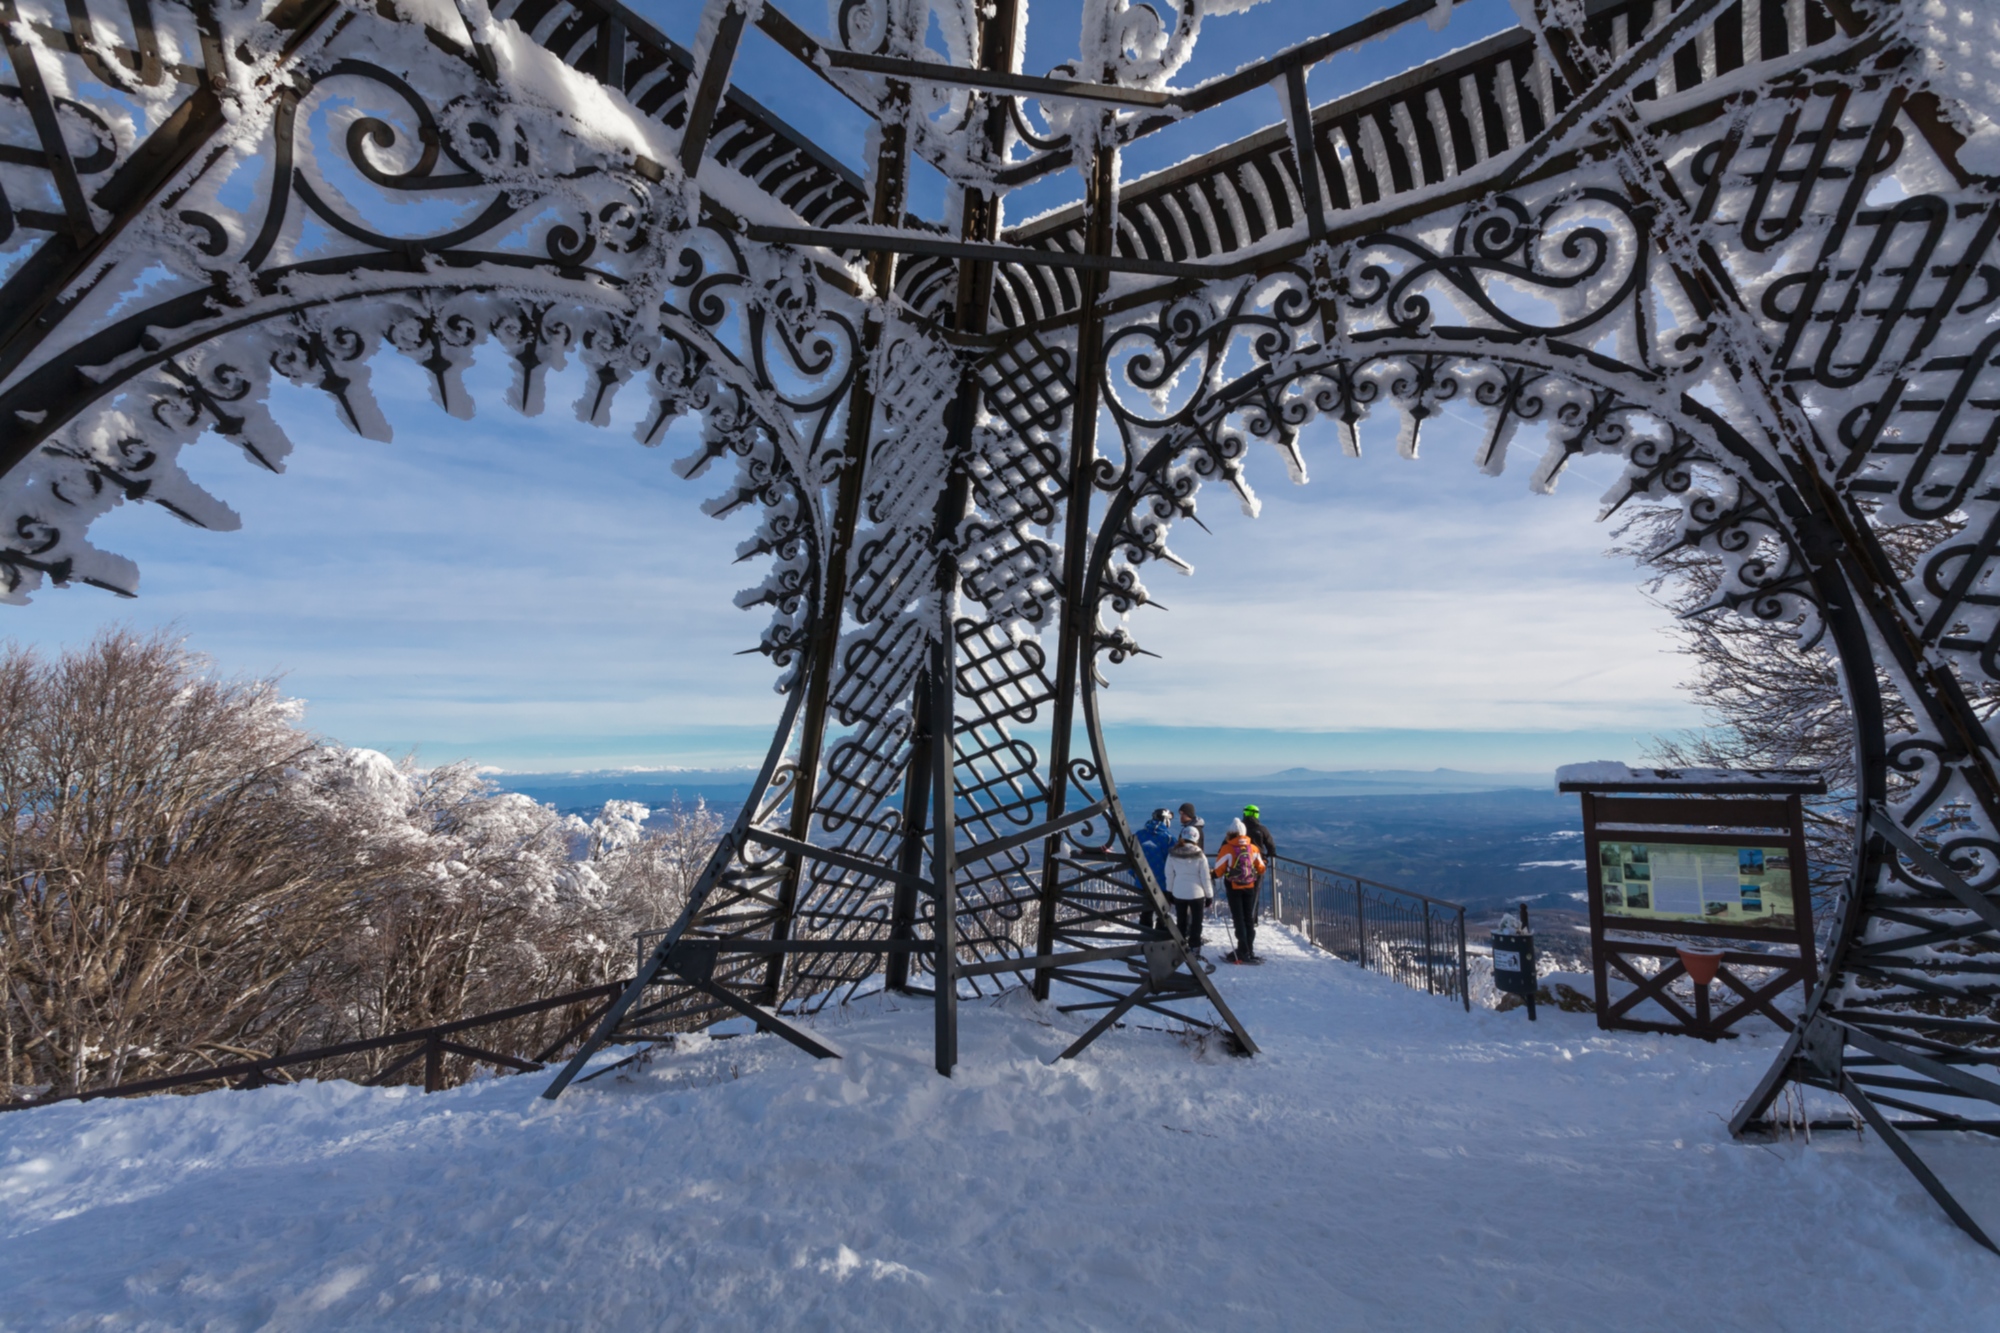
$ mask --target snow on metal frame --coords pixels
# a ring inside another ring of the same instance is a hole
[[[621,8],[580,0],[367,10],[317,3],[65,7],[6,0],[8,51],[22,95],[0,107],[14,147],[0,157],[0,310],[0,415],[8,430],[0,570],[16,600],[47,577],[131,590],[136,571],[84,541],[88,520],[120,499],[153,500],[210,527],[235,518],[178,472],[176,450],[213,428],[274,468],[286,448],[260,404],[271,373],[322,389],[352,429],[387,433],[367,393],[367,360],[384,345],[421,362],[448,410],[470,412],[459,375],[488,338],[517,360],[513,406],[540,411],[542,371],[574,353],[595,372],[578,416],[602,424],[610,394],[635,381],[655,399],[642,439],[688,409],[703,415],[704,447],[683,470],[733,456],[739,481],[722,504],[761,503],[770,576],[739,600],[775,607],[764,643],[796,692],[815,615],[839,617],[822,781],[811,781],[814,840],[886,870],[788,865],[731,839],[697,929],[767,930],[773,885],[798,883],[794,935],[865,941],[892,929],[893,861],[911,862],[900,797],[918,740],[920,667],[948,624],[960,692],[949,733],[968,842],[1028,828],[1073,783],[1126,840],[1095,719],[1095,668],[1079,683],[1092,756],[1059,775],[1013,731],[1066,713],[1043,634],[1067,596],[1088,612],[1055,651],[1118,660],[1138,647],[1127,622],[1205,479],[1223,478],[1254,513],[1248,446],[1268,441],[1302,481],[1301,427],[1323,416],[1350,452],[1374,410],[1392,410],[1407,455],[1444,402],[1472,400],[1493,424],[1479,463],[1497,473],[1521,424],[1548,432],[1538,488],[1579,453],[1617,452],[1629,466],[1609,505],[1644,496],[1683,503],[1681,537],[1726,561],[1720,605],[1822,634],[1845,661],[1862,740],[1863,803],[1877,812],[1810,1028],[1738,1116],[1741,1128],[1794,1076],[1859,1097],[1885,1041],[1927,1090],[1911,1124],[1949,1127],[1949,1107],[1989,1097],[2000,874],[2000,779],[1983,718],[2000,666],[2000,600],[1986,588],[2000,539],[2000,498],[1987,475],[2000,431],[2000,247],[1993,189],[1996,19],[1966,6],[1771,0],[1749,5],[1522,1],[1522,27],[1120,190],[1111,258],[1215,264],[1214,281],[1112,276],[1104,301],[1104,409],[1119,438],[1067,494],[1081,276],[1074,268],[999,264],[987,338],[951,332],[952,259],[916,258],[874,303],[849,250],[801,252],[743,241],[737,222],[849,226],[865,212],[866,188],[745,97],[725,97],[695,191],[674,164],[707,38],[690,57]],[[1160,93],[1164,110],[1033,100],[813,66],[967,188],[995,192],[1131,141],[1234,91],[1171,88],[1206,10],[1190,3],[1170,26],[1120,0],[1090,0],[1080,60],[1057,74]],[[960,933],[977,960],[1027,954],[1036,865],[1026,847],[967,869]],[[838,5],[846,49],[938,62],[919,41],[934,6],[959,64],[1000,26],[948,4]],[[832,520],[842,411],[860,385],[873,400],[858,530]],[[768,976],[765,1000],[812,1006],[874,971],[873,955],[826,956]],[[1869,534],[1879,525],[1946,518],[1964,526],[1897,588]],[[1003,238],[1034,250],[1084,250],[1081,209],[1029,221]],[[738,829],[789,824],[788,722],[766,795]],[[378,230],[382,199],[438,200],[416,234]],[[973,376],[977,416],[954,446],[942,407]],[[1087,551],[1050,538],[1074,505],[1089,505]],[[1914,714],[1915,732],[1888,736],[1877,680]],[[854,563],[838,607],[820,607],[836,548]],[[1001,103],[1011,127],[998,158],[974,130]],[[736,5],[745,20],[811,44],[767,5]],[[1405,3],[1380,24],[1437,18],[1441,7]],[[969,491],[962,516],[939,504],[957,476]],[[1108,873],[1145,879],[1126,846]]]
[[[278,469],[290,447],[262,405],[272,374],[327,392],[336,415],[358,434],[387,439],[390,426],[368,392],[368,360],[386,346],[423,364],[436,402],[460,418],[474,412],[461,375],[483,342],[496,341],[517,363],[509,406],[539,414],[546,372],[574,355],[593,371],[576,415],[601,426],[617,391],[634,383],[654,401],[638,432],[650,444],[684,411],[703,413],[705,450],[681,465],[691,475],[722,454],[738,460],[738,488],[720,504],[761,500],[768,516],[755,544],[779,555],[768,580],[742,598],[779,607],[764,645],[785,661],[806,606],[798,593],[826,538],[813,485],[826,430],[854,369],[854,306],[821,309],[822,287],[807,264],[698,224],[701,201],[674,166],[673,135],[506,24],[482,25],[492,78],[483,77],[454,10],[429,15],[433,41],[413,41],[407,21],[348,8],[279,28],[264,7],[199,12],[166,5],[152,11],[164,66],[192,52],[203,13],[213,15],[222,70],[190,68],[150,89],[96,83],[125,73],[116,55],[89,61],[66,50],[51,13],[14,52],[16,66],[40,71],[68,139],[86,117],[101,139],[86,162],[0,166],[0,185],[14,201],[63,193],[65,182],[134,170],[141,140],[166,138],[206,90],[222,89],[224,108],[195,161],[160,185],[167,202],[121,219],[94,208],[91,262],[45,320],[56,328],[10,364],[4,384],[14,448],[40,446],[7,476],[0,570],[9,600],[21,600],[48,576],[133,592],[137,570],[85,541],[89,521],[121,499],[157,501],[200,526],[235,527],[235,514],[192,484],[174,460],[185,443],[214,428],[262,466]],[[18,202],[9,255],[18,274],[50,247]],[[61,94],[97,87],[92,108]]]

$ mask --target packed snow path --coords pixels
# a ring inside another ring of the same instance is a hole
[[[434,1096],[337,1084],[58,1107],[0,1117],[0,1327],[55,1327],[899,1328],[1851,1329],[2000,1327],[2000,1262],[1953,1229],[1878,1141],[1838,1133],[1764,1148],[1730,1143],[1722,1119],[1772,1057],[1770,1036],[1711,1046],[1679,1038],[1598,1034],[1587,1015],[1464,1012],[1339,963],[1267,928],[1269,965],[1219,977],[1266,1053],[1245,1061],[1132,1027],[1102,1040],[1079,1062],[1047,1064],[1068,1038],[1022,997],[964,1009],[959,1077],[930,1071],[930,1009],[870,1003],[825,1015],[848,1058],[815,1063],[773,1037],[694,1042],[622,1082],[604,1077],[548,1104],[537,1076],[490,1081]],[[1960,1148],[1953,1169],[1988,1173],[1960,1197],[1992,1197],[2000,1153]]]

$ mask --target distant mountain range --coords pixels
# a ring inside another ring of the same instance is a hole
[[[1420,795],[1502,790],[1517,788],[1553,789],[1553,779],[1548,773],[1481,773],[1442,768],[1430,770],[1319,770],[1296,767],[1260,777],[1178,779],[1197,782],[1208,790],[1222,792],[1282,791],[1286,795]],[[1147,779],[1147,786],[1159,786],[1177,779]]]
[[[1217,833],[1246,803],[1255,802],[1274,836],[1279,855],[1462,904],[1482,915],[1525,901],[1537,910],[1578,910],[1587,881],[1583,870],[1580,807],[1576,797],[1557,794],[1550,779],[1537,777],[1531,785],[1499,786],[1488,775],[1460,773],[1451,776],[1488,782],[1481,790],[1356,785],[1330,790],[1311,785],[1313,778],[1291,787],[1268,778],[1233,786],[1220,782],[1133,782],[1120,785],[1125,807],[1134,820],[1145,820],[1152,809],[1192,801]],[[1413,783],[1434,778],[1429,774],[1398,773],[1380,775]]]
[[[488,774],[497,784],[568,813],[593,813],[609,800],[630,800],[657,807],[669,805],[676,797],[687,804],[702,798],[712,806],[735,807],[747,797],[755,773],[747,769],[644,769]],[[1188,786],[1215,793],[1255,798],[1258,793],[1288,796],[1440,795],[1526,788],[1552,789],[1552,778],[1546,773],[1481,773],[1442,768],[1430,770],[1320,770],[1298,766],[1263,776],[1218,778],[1198,776],[1143,779],[1145,787]]]

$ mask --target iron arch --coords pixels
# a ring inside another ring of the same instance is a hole
[[[1774,621],[1802,611],[1814,620],[1806,637],[1829,642],[1842,665],[1842,680],[1854,726],[1860,787],[1845,796],[1854,810],[1856,876],[1879,869],[1881,852],[1866,830],[1866,812],[1889,800],[1891,775],[1900,775],[1882,697],[1877,629],[1856,593],[1852,561],[1814,493],[1799,488],[1713,409],[1683,394],[1671,421],[1632,401],[1587,428],[1609,437],[1593,451],[1616,453],[1624,462],[1623,493],[1606,514],[1639,496],[1684,505],[1683,540],[1741,555],[1766,542],[1783,552],[1780,560],[1751,559],[1755,571],[1709,612],[1736,612]],[[1200,484],[1233,475],[1255,442],[1292,450],[1294,436],[1313,424],[1337,424],[1341,402],[1299,394],[1295,413],[1271,410],[1289,386],[1325,377],[1330,371],[1350,385],[1361,372],[1356,362],[1372,359],[1393,365],[1435,354],[1435,343],[1378,342],[1325,349],[1232,382],[1214,401],[1184,409],[1183,419],[1128,470],[1106,469],[1099,483],[1108,500],[1096,525],[1083,601],[1100,612],[1087,650],[1092,666],[1079,676],[1093,777],[1104,784],[1121,832],[1132,827],[1108,775],[1115,769],[1100,718],[1101,659],[1121,663],[1138,645],[1105,618],[1122,619],[1150,600],[1137,576],[1141,563],[1163,557],[1166,529],[1190,512]],[[1546,350],[1524,343],[1505,353],[1494,351],[1478,368],[1491,372],[1476,386],[1502,385],[1517,399],[1539,387],[1551,398],[1567,387],[1584,390],[1571,401],[1617,399],[1622,368],[1602,357]],[[1824,972],[1835,972],[1865,919],[1848,894]],[[1692,490],[1698,465],[1729,475],[1741,488],[1729,499]],[[1550,451],[1559,464],[1592,448],[1579,431]],[[1223,425],[1241,414],[1252,420],[1223,438]],[[1652,417],[1654,430],[1633,429],[1630,418]],[[1500,406],[1501,390],[1479,399],[1489,410]],[[1168,476],[1182,462],[1190,466],[1179,479]],[[1461,359],[1441,373],[1471,366]]]

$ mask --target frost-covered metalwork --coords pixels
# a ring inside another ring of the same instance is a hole
[[[1096,706],[1101,669],[1134,653],[1149,574],[1211,480],[1256,510],[1247,468],[1260,444],[1297,480],[1321,440],[1353,453],[1378,421],[1412,457],[1446,403],[1484,410],[1480,467],[1498,474],[1518,440],[1542,440],[1531,483],[1546,488],[1577,455],[1615,453],[1627,467],[1610,507],[1643,498],[1682,506],[1678,537],[1725,562],[1716,611],[1791,623],[1840,655],[1858,732],[1860,838],[1826,972],[1786,1052],[1734,1121],[1747,1132],[1793,1079],[1847,1096],[1972,1235],[1987,1239],[1906,1145],[1911,1130],[1999,1130],[2000,763],[1986,725],[2000,672],[2000,498],[1991,464],[2000,435],[2000,89],[1970,56],[2000,43],[1992,15],[1891,0],[1521,0],[1522,25],[1363,91],[1313,106],[1304,71],[1401,24],[1449,20],[1449,0],[1408,0],[1207,84],[1174,84],[1212,5],[1085,0],[1077,58],[1045,76],[1020,70],[1025,0],[835,0],[822,35],[761,0],[712,0],[691,51],[598,0],[215,3],[3,0],[15,85],[1,102],[0,572],[17,600],[48,579],[131,589],[136,571],[86,542],[88,520],[121,499],[158,501],[209,527],[235,521],[176,468],[176,450],[211,429],[275,468],[286,446],[260,404],[273,374],[313,388],[360,434],[389,428],[367,391],[369,359],[384,349],[415,358],[447,410],[470,413],[461,373],[489,341],[515,361],[514,407],[540,411],[546,370],[576,356],[591,372],[579,416],[602,425],[616,393],[647,394],[643,441],[693,412],[703,443],[682,470],[734,469],[721,509],[757,503],[766,578],[738,600],[762,606],[787,711],[756,788],[681,923],[653,946],[600,1039],[743,1012],[822,1053],[826,1043],[790,1022],[875,977],[937,995],[939,1069],[955,1063],[955,1001],[1009,974],[1098,990],[1107,1022],[1138,1004],[1247,1037],[1171,929],[1119,802]],[[792,58],[875,120],[865,181],[730,85],[738,60]],[[1121,147],[1229,101],[1273,93],[1275,125],[1149,178],[1121,179]],[[1009,227],[1007,192],[1067,168],[1084,182],[1075,205]],[[913,156],[952,183],[949,225],[909,216],[905,188]],[[1875,534],[1917,521],[1951,533],[1903,580]]]

